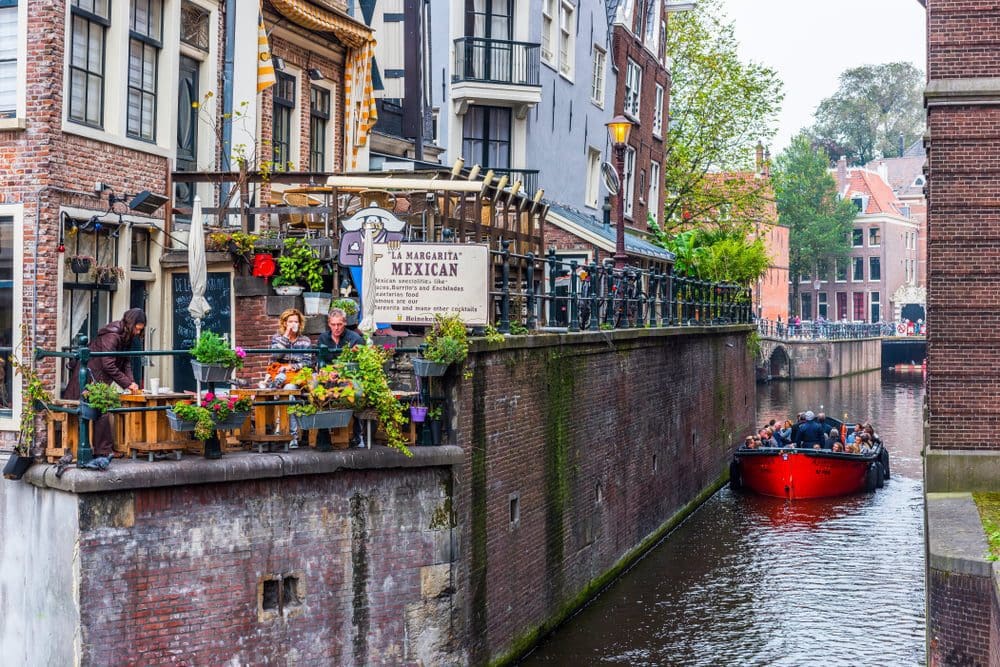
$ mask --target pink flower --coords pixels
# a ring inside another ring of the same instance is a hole
[[[383,346],[384,350],[389,351],[393,350],[394,348],[394,346],[390,344],[384,344]]]
[[[244,349],[238,346],[234,349],[236,354],[241,359],[246,357],[246,353]]]
[[[215,396],[212,392],[209,392],[204,395],[204,399],[203,399],[206,403],[211,401],[214,400]]]

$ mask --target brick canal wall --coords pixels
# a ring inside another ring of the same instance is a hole
[[[181,461],[115,462],[107,473],[72,469],[56,480],[53,466],[34,466],[22,482],[0,484],[0,664],[266,664],[483,664],[519,654],[583,602],[724,481],[734,445],[754,424],[755,394],[746,326],[515,337],[502,344],[475,343],[469,360],[430,387],[452,398],[450,446],[415,448],[411,460],[382,448],[324,453],[300,450],[284,454],[229,453],[216,462],[189,455]]]
[[[985,562],[975,573],[951,567],[960,561],[935,564],[935,549],[946,552],[961,542],[961,537],[932,513],[932,498],[937,492],[1000,491],[1000,312],[1000,184],[997,174],[1000,166],[1000,5],[973,0],[926,0],[928,53],[925,103],[927,110],[928,287],[927,412],[924,459],[929,541],[936,531],[943,535],[941,545],[931,541],[928,568],[928,664],[1000,664],[1000,652],[989,648],[999,643],[995,611],[996,574]],[[966,553],[966,560],[983,559],[985,541]],[[969,529],[982,534],[982,525]]]
[[[462,564],[459,581],[468,615],[467,645],[473,665],[518,655],[591,595],[705,493],[723,481],[735,442],[754,426],[755,388],[745,326],[721,330],[679,329],[587,334],[568,336],[532,336],[474,350],[465,366],[466,379],[452,370],[448,387],[460,406],[455,434],[466,455],[455,496],[461,525]]]

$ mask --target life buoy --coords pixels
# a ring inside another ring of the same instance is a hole
[[[734,459],[730,464],[729,470],[730,476],[729,482],[730,488],[735,491],[739,491],[742,487],[740,472],[740,464]]]
[[[899,323],[896,328],[899,335],[905,335],[907,330],[906,325],[903,323]]]

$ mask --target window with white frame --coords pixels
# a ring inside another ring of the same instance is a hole
[[[296,102],[296,78],[283,72],[276,72],[277,81],[273,89],[273,123],[272,134],[273,160],[279,169],[285,169],[287,164],[291,162],[292,120],[295,112]]]
[[[560,12],[559,39],[559,72],[568,77],[573,77],[575,52],[575,6],[567,0],[562,0]]]
[[[556,0],[543,0],[542,17],[541,50],[541,59],[545,62],[552,64],[554,60],[553,45],[555,41],[555,34]]]
[[[818,295],[818,315],[825,319],[829,319],[828,308],[828,297],[826,292],[819,292]]]
[[[663,124],[664,102],[664,87],[657,83],[655,90],[653,122],[653,132],[657,137],[662,136]]]
[[[876,256],[871,256],[869,259],[869,281],[881,281],[881,274],[880,257]]]
[[[592,83],[591,100],[597,105],[603,108],[604,101],[606,58],[606,51],[595,43],[593,46],[593,58]]]
[[[600,171],[602,154],[600,150],[589,146],[587,161],[587,174],[585,200],[586,207],[597,208],[599,196]]]
[[[649,186],[647,199],[648,205],[648,213],[654,222],[659,222],[659,203],[660,181],[660,164],[654,160],[650,163],[649,178]]]
[[[881,321],[880,292],[874,291],[870,293],[869,305],[870,303],[870,322],[877,323]]]
[[[328,156],[327,141],[328,128],[331,116],[330,109],[330,90],[312,85],[310,93],[310,171],[319,172],[327,171]]]
[[[863,247],[863,242],[864,234],[862,229],[858,228],[854,228],[852,231],[852,247]]]
[[[17,0],[0,0],[0,118],[12,118],[16,116],[17,106],[18,27],[18,13]]]
[[[836,282],[846,282],[847,278],[847,261],[843,259],[839,258],[835,260],[835,278]]]
[[[636,150],[630,146],[626,147],[624,166],[624,177],[622,187],[622,191],[624,198],[624,213],[627,217],[631,217],[633,210],[635,182]]]
[[[851,259],[853,264],[852,279],[853,282],[860,282],[864,281],[864,257],[855,257]]]
[[[869,232],[868,245],[872,247],[880,246],[881,238],[881,231],[879,227],[870,227],[868,231]]]
[[[155,141],[156,123],[158,65],[160,52],[162,45],[162,18],[163,12],[161,0],[131,0],[131,13],[129,44],[128,90],[126,132],[127,136],[151,142]]]
[[[21,219],[20,206],[8,205],[0,205],[0,427],[7,429],[15,428],[15,412],[19,404],[16,398],[20,392],[20,383],[14,381],[14,372],[10,358],[11,353],[19,338],[17,324],[20,319],[20,259],[22,242],[21,235]]]
[[[110,26],[109,0],[73,0],[71,8],[71,34],[69,48],[69,120],[99,128],[103,127],[104,115],[105,43],[107,30]]]
[[[626,68],[625,92],[624,101],[624,112],[637,120],[639,116],[639,112],[641,85],[641,69],[637,63],[628,58]]]

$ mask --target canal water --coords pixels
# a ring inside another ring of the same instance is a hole
[[[825,665],[924,665],[925,594],[921,461],[923,385],[920,379],[898,379],[876,372],[836,380],[769,384],[758,387],[758,419],[760,423],[810,409],[853,421],[870,419],[890,449],[892,478],[876,493],[843,498],[790,502],[721,490],[593,602],[555,632],[521,663],[525,665]]]

